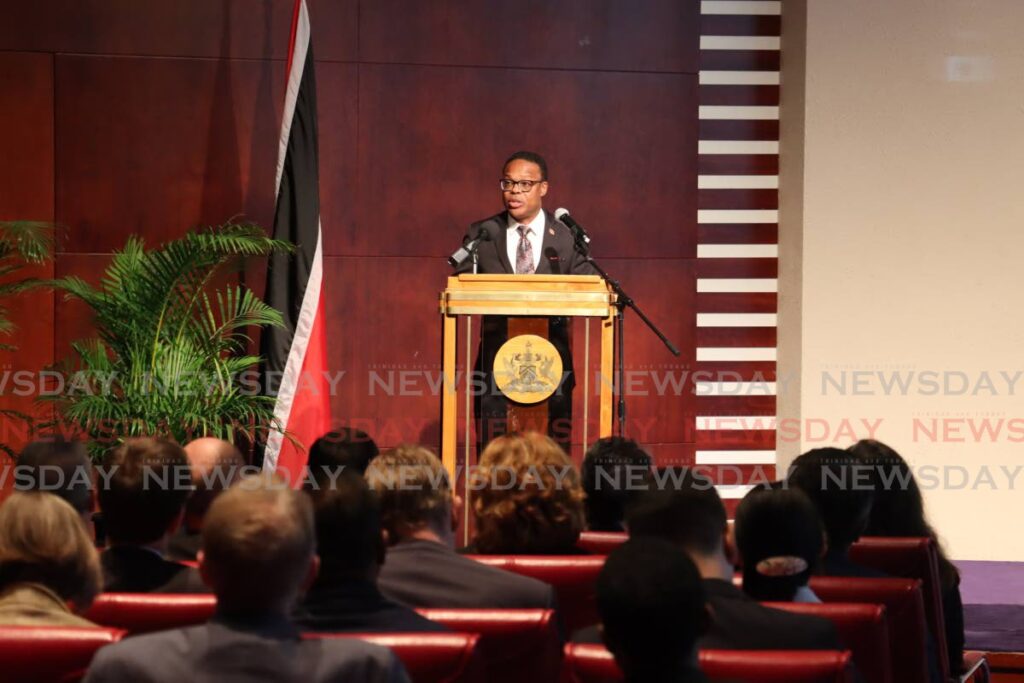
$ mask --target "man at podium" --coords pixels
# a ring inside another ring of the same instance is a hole
[[[526,275],[539,274],[584,275],[596,274],[590,263],[576,250],[572,232],[543,208],[543,199],[549,188],[547,163],[538,153],[521,151],[511,155],[505,163],[499,183],[504,211],[471,225],[465,241],[479,239],[477,273]],[[509,401],[496,385],[493,370],[497,352],[509,338],[509,318],[502,316],[484,316],[482,320],[481,341],[475,369],[487,389],[474,397],[478,445],[480,449],[494,437],[521,426],[509,420]],[[548,318],[546,335],[561,357],[563,371],[561,385],[547,401],[547,432],[567,451],[571,438],[572,391],[575,385],[569,335],[569,319],[562,317]],[[472,272],[474,263],[469,258],[456,270],[457,274]]]

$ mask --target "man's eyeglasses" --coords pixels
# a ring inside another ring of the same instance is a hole
[[[513,180],[508,178],[499,180],[499,185],[501,190],[506,192],[515,190],[527,193],[531,191],[534,186],[544,182],[543,180]]]

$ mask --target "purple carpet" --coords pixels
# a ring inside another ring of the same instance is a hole
[[[956,565],[961,571],[961,594],[964,606],[965,632],[965,648],[975,650],[1024,652],[1024,562],[972,561],[956,561]]]

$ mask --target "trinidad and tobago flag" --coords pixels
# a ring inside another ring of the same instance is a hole
[[[323,266],[318,181],[318,134],[314,62],[308,10],[305,0],[296,0],[293,14],[287,72],[288,78],[281,128],[276,176],[276,204],[273,235],[297,245],[294,253],[271,255],[266,282],[266,301],[283,313],[286,326],[282,328],[264,328],[261,339],[263,362],[264,392],[276,396],[275,417],[306,449],[329,429],[330,418],[323,301]],[[301,480],[306,453],[275,430],[269,432],[263,455],[263,470],[278,471],[294,482]]]

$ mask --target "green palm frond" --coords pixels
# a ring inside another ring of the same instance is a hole
[[[287,243],[267,237],[256,225],[232,224],[201,230],[149,250],[139,238],[130,238],[122,250],[114,254],[98,287],[68,276],[49,283],[68,298],[84,302],[93,313],[98,339],[77,341],[65,371],[76,378],[74,386],[89,390],[70,392],[56,398],[63,416],[95,439],[103,436],[117,440],[136,435],[162,434],[183,442],[198,435],[255,439],[259,431],[273,424],[273,399],[260,395],[254,384],[242,382],[244,373],[254,373],[260,359],[245,353],[251,341],[250,330],[266,325],[283,326],[282,315],[244,287],[233,284],[217,286],[212,285],[234,260],[291,249]]]

